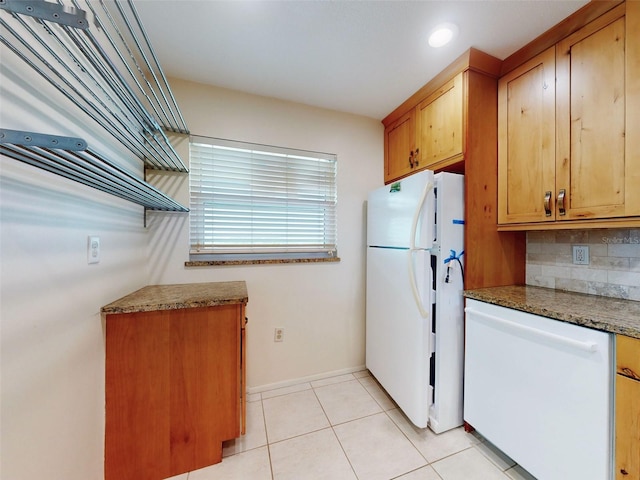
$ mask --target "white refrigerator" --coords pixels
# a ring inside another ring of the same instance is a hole
[[[463,424],[462,405],[464,329],[463,321],[464,175],[423,171],[369,193],[367,209],[366,335],[366,366],[414,425],[421,428],[430,427],[436,434]]]

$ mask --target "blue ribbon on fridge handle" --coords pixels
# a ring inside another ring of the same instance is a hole
[[[464,250],[459,253],[461,254],[456,254],[455,250],[450,250],[450,255],[448,258],[444,259],[444,263],[446,264],[453,260],[460,260],[462,255],[464,254]]]

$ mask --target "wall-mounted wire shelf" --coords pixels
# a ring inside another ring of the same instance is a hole
[[[86,142],[79,138],[54,136],[28,132],[0,129],[0,153],[14,159],[39,168],[143,206],[149,210],[188,212],[189,210],[154,187],[114,164],[100,157],[88,147]]]
[[[12,52],[85,114],[143,162],[144,168],[187,173],[188,169],[170,143],[165,132],[188,134],[188,129],[140,20],[132,0],[67,0],[56,3],[40,0],[0,0],[0,41]],[[8,156],[51,171],[51,156],[71,162],[76,176],[68,178],[85,183],[82,170],[98,161],[112,174],[111,179],[124,185],[100,188],[99,182],[93,181],[86,184],[125,198],[122,190],[135,189],[131,201],[140,194],[131,179],[155,191],[152,198],[167,198],[173,206],[165,208],[153,207],[137,201],[148,208],[181,211],[189,211],[143,181],[135,178],[91,149],[79,151],[4,143],[1,151]],[[55,173],[62,174],[62,170],[56,167]]]

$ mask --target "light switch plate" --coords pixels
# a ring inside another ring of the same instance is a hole
[[[88,236],[87,256],[87,260],[88,264],[96,264],[100,262],[100,238],[97,236]]]

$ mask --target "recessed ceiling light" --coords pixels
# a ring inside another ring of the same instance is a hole
[[[436,48],[444,46],[448,43],[456,36],[458,32],[458,28],[455,24],[449,23],[443,23],[436,26],[429,36],[428,42],[430,46]]]

